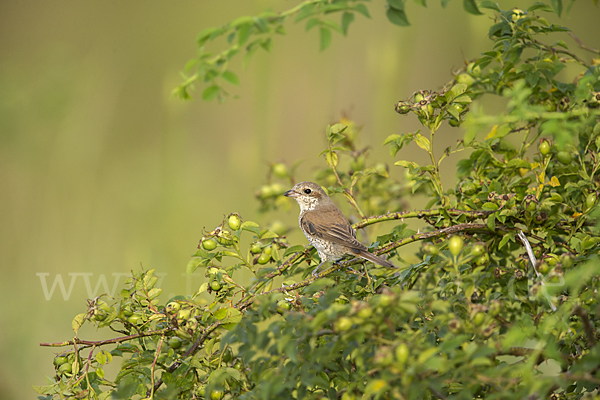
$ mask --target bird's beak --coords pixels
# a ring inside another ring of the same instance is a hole
[[[284,196],[289,197],[290,197],[294,198],[298,196],[298,194],[293,190],[289,190],[284,193]]]

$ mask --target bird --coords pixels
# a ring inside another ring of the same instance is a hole
[[[325,263],[329,261],[335,262],[347,254],[360,257],[385,267],[396,268],[393,264],[369,252],[366,246],[357,240],[355,231],[344,215],[336,206],[320,185],[306,181],[295,184],[290,190],[285,192],[284,196],[292,198],[300,205],[299,225],[310,244],[317,249],[321,262],[312,272],[312,276],[316,276],[320,267]]]

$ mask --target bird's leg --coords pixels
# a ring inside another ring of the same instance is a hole
[[[318,271],[322,265],[326,263],[328,261],[322,261],[312,272],[312,276],[315,277],[318,275]]]

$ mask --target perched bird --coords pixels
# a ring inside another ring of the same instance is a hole
[[[319,268],[327,261],[335,261],[348,254],[360,257],[386,267],[396,268],[393,264],[369,252],[366,246],[357,240],[355,231],[339,209],[333,203],[321,186],[312,182],[299,182],[291,189],[284,193],[285,196],[294,198],[300,207],[299,225],[309,242],[317,249],[321,262],[313,271],[312,276],[316,275]]]

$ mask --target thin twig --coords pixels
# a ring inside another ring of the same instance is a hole
[[[580,47],[581,48],[588,51],[593,53],[600,54],[600,50],[592,48],[584,44],[574,33],[570,32],[568,34],[573,38]]]
[[[542,286],[545,286],[545,280],[543,275],[538,271],[536,267],[537,265],[537,261],[530,244],[527,238],[524,233],[520,230],[517,235],[525,247],[531,264],[533,269],[540,280]],[[557,311],[557,307],[553,303],[547,296],[546,299],[553,312]]]

